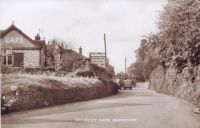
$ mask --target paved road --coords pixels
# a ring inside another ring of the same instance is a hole
[[[14,113],[2,116],[2,128],[200,128],[200,116],[193,113],[191,105],[186,101],[178,99],[177,98],[157,93],[151,90],[144,89],[144,84],[137,84],[137,88],[133,90],[122,90],[116,95],[100,99],[69,104],[40,109]]]

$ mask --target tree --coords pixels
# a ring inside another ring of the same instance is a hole
[[[136,62],[132,64],[131,65],[128,69],[129,74],[133,75],[136,79],[137,81],[141,81],[141,82],[145,81],[145,78],[143,72],[144,74],[144,63],[146,56],[146,55],[142,46],[142,45],[135,51],[136,55]],[[142,39],[141,41],[141,45],[142,43],[147,41],[146,39]]]
[[[55,46],[55,49],[57,49],[62,53],[64,49],[73,49],[72,42],[73,41],[67,41],[59,39],[51,39],[49,42],[50,44]]]
[[[174,67],[177,71],[179,73],[186,67],[191,64],[194,66],[200,65],[200,7],[200,0],[168,0],[168,4],[166,5],[164,9],[161,13],[159,18],[158,25],[159,31],[156,33],[152,33],[145,37],[147,38],[141,40],[141,44],[139,48],[136,52],[136,62],[132,64],[129,68],[129,72],[135,75],[141,80],[143,79],[148,80],[151,73],[158,65],[162,65],[165,70],[170,67]]]
[[[146,81],[145,80],[143,73],[144,69],[143,67],[143,63],[139,62],[136,62],[132,64],[128,69],[129,74],[130,74],[135,77],[136,80],[142,82]]]
[[[67,41],[69,42],[59,39],[51,39],[48,43],[46,51],[46,56],[47,54],[48,58],[51,58],[51,61],[54,62],[55,60],[56,59],[61,59],[62,55],[64,54],[64,50],[67,49],[73,49],[72,43],[71,41]],[[55,58],[56,53],[57,54],[61,57],[60,58]],[[56,64],[51,64],[54,65]]]
[[[117,77],[115,78],[124,79],[125,77],[125,73],[124,72],[120,72],[115,75]]]
[[[158,24],[159,31],[160,32],[149,35],[147,43],[142,44],[148,48],[149,48],[147,51],[149,56],[150,54],[152,58],[155,58],[159,60],[159,61],[165,68],[174,67],[179,71],[181,72],[183,68],[185,68],[189,63],[193,65],[194,66],[196,66],[200,64],[200,28],[199,30],[200,22],[200,1],[198,0],[169,0],[167,5],[165,7],[160,16]]]
[[[198,0],[172,0],[174,1],[169,1],[163,12],[160,16],[160,21],[158,24],[160,31],[161,35],[162,33],[163,43],[164,43],[168,45],[167,50],[171,52],[171,56],[177,56],[190,62],[195,65],[198,65],[199,56],[194,56],[197,54],[198,50],[197,50],[200,44],[200,32],[199,28],[200,24],[200,1]]]

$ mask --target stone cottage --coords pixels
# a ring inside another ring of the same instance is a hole
[[[82,55],[82,48],[79,48],[79,53],[71,49],[67,49],[62,46],[63,45],[55,44],[50,44],[48,43],[46,47],[47,51],[47,65],[64,71],[71,72],[86,65],[89,65],[89,59]]]
[[[0,55],[1,65],[11,67],[26,67],[24,66],[31,67],[40,67],[45,66],[46,61],[45,52],[45,40],[41,40],[39,34],[36,35],[34,40],[32,39],[24,33],[13,24],[5,30],[1,30],[0,38],[1,44]]]

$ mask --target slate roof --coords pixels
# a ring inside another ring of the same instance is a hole
[[[70,49],[64,49],[62,57],[63,62],[64,61],[69,59],[80,60],[84,58],[85,57],[81,55],[75,51]]]

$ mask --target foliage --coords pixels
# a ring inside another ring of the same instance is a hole
[[[55,39],[51,39],[49,42],[49,44],[54,45],[56,45],[57,49],[63,50],[66,49],[73,49],[72,41],[67,41],[60,39],[59,39],[53,38]]]
[[[114,76],[115,73],[114,68],[112,65],[107,65],[106,70],[106,72],[113,76]]]
[[[72,43],[69,41],[69,42],[59,39],[53,39],[49,41],[47,47],[46,51],[46,55],[47,55],[49,59],[50,57],[52,62],[53,62],[56,60],[55,56],[56,54],[60,54],[60,58],[64,53],[65,49],[71,49],[69,50],[73,49]],[[49,65],[53,65],[55,64],[51,64]]]
[[[145,80],[149,80],[150,75],[153,70],[154,69],[160,64],[158,60],[156,59],[154,59],[149,56],[147,56],[144,62],[143,73],[143,77],[144,75]]]
[[[145,81],[145,78],[143,72],[144,74],[144,61],[146,57],[146,55],[144,51],[143,47],[140,47],[139,49],[135,51],[136,55],[136,62],[132,64],[131,65],[128,69],[129,74],[135,75],[134,76],[137,81],[141,81],[141,82]],[[141,42],[145,41],[147,40],[143,40]]]
[[[141,62],[135,62],[137,63],[133,63],[128,69],[129,73],[134,75],[134,77],[137,81],[144,82],[145,80],[143,73],[143,68],[144,70],[143,65],[143,63]]]
[[[125,73],[121,71],[121,72],[116,73],[115,77],[116,75],[116,78],[120,79],[124,79],[125,75]]]
[[[181,73],[184,68],[191,64],[194,66],[200,65],[200,6],[200,0],[169,0],[167,5],[164,8],[160,15],[158,25],[159,31],[156,33],[152,33],[147,36],[147,40],[142,39],[140,48],[136,51],[137,57],[136,62],[129,67],[129,71],[133,74],[137,76],[143,77],[148,81],[149,76],[154,68],[158,65],[162,65],[166,69],[172,67],[176,68],[178,73]]]
[[[142,42],[141,45],[146,53],[146,55],[148,55],[152,58],[158,60],[158,61],[164,68],[175,67],[179,73],[189,64],[196,66],[200,64],[200,7],[200,1],[198,0],[169,0],[163,11],[160,15],[158,24],[159,32],[151,34],[147,37],[147,41],[146,42]]]

